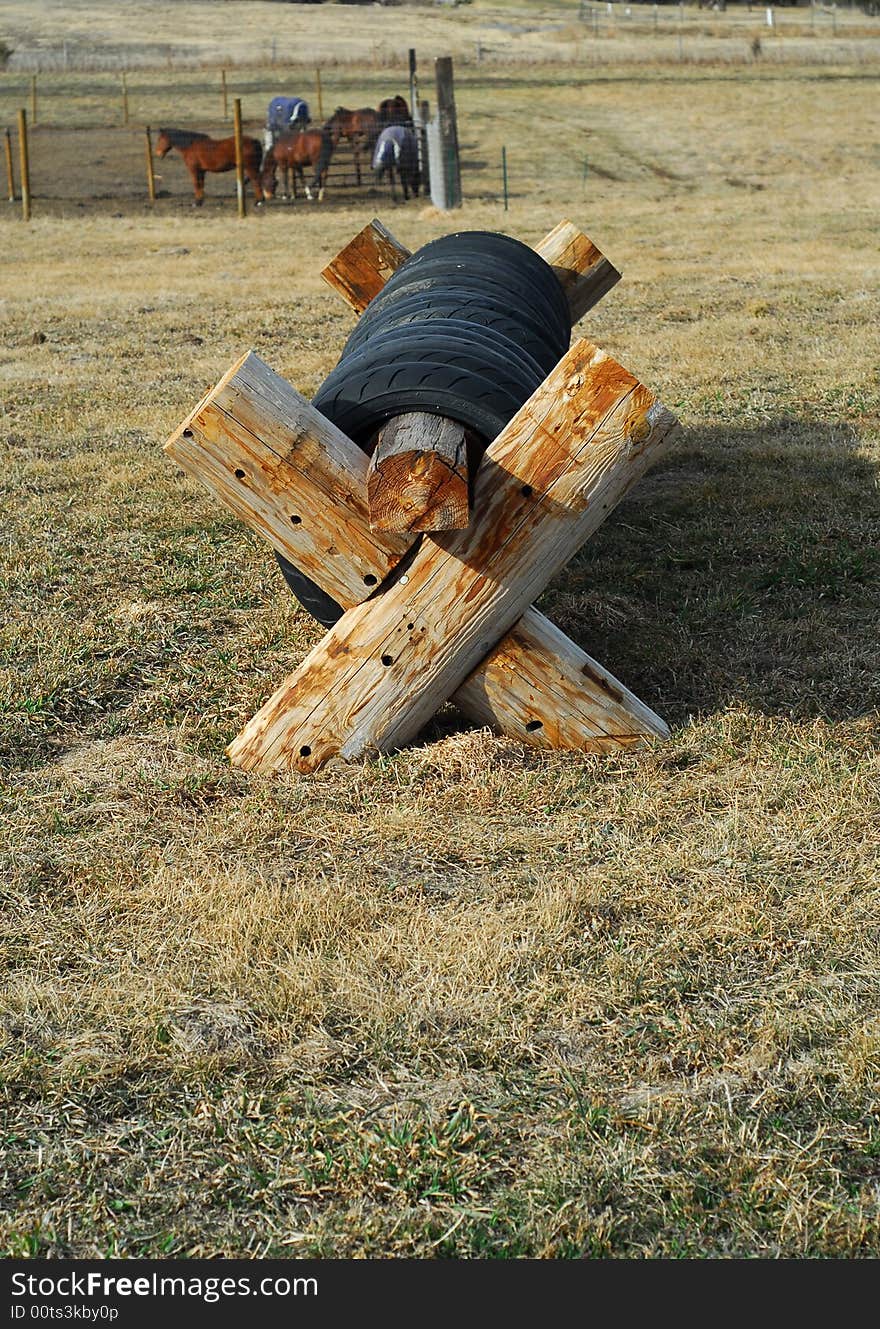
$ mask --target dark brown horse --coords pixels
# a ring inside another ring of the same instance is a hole
[[[381,101],[377,112],[378,126],[380,130],[392,125],[402,125],[409,128],[413,128],[413,123],[411,118],[409,106],[405,98],[399,95]]]
[[[192,177],[196,206],[201,206],[204,199],[204,180],[206,172],[225,172],[235,169],[235,140],[231,137],[217,141],[205,134],[185,130],[162,128],[156,142],[156,155],[163,159],[173,147],[179,151]],[[260,180],[260,167],[262,159],[262,147],[258,140],[250,137],[243,137],[242,142],[244,171],[252,183],[257,204],[262,203],[263,195]]]
[[[361,186],[361,161],[363,152],[371,153],[381,127],[377,111],[368,107],[352,110],[338,106],[324,127],[331,136],[334,149],[338,145],[340,138],[346,138],[352,148],[357,186]]]
[[[267,153],[263,167],[261,184],[265,195],[272,199],[275,195],[277,184],[277,168],[281,166],[286,175],[289,169],[292,185],[292,197],[297,198],[297,177],[303,186],[307,196],[311,199],[311,187],[318,189],[318,198],[322,199],[329,158],[321,165],[322,152],[331,140],[324,130],[306,130],[297,133],[281,136]],[[318,167],[312,186],[305,185],[305,167]],[[332,154],[332,142],[329,150]]]

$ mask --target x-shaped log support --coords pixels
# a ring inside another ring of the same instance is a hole
[[[231,761],[250,770],[316,769],[332,756],[395,748],[411,739],[442,701],[450,696],[470,717],[540,746],[597,750],[620,749],[668,732],[664,722],[529,604],[672,439],[678,424],[631,375],[587,341],[577,342],[486,452],[476,479],[473,520],[468,530],[426,536],[410,560],[401,562],[411,540],[370,530],[366,500],[367,458],[352,442],[253,355],[242,358],[171,437],[165,450],[348,611],[229,746]],[[561,277],[575,320],[619,278],[605,258],[568,223],[563,223],[538,247]],[[408,255],[374,222],[329,268],[345,272],[344,257],[380,239],[374,249],[389,272]],[[355,307],[363,308],[386,280],[369,260],[346,296]]]

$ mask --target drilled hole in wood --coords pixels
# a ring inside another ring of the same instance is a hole
[[[378,580],[376,576],[372,574],[366,574],[363,579],[365,585],[370,586],[376,585]]]
[[[407,630],[413,630],[415,625],[411,622],[407,624]]]
[[[307,757],[311,755],[311,746],[305,745],[300,748],[299,753],[301,757]]]
[[[533,492],[533,487],[527,484],[521,487],[521,493],[524,497],[528,497],[532,496]]]
[[[543,722],[539,720],[532,720],[526,723],[525,728],[527,731],[532,732],[539,730],[543,727]]]
[[[393,657],[384,653],[381,657],[381,662],[385,667],[392,665],[394,662]]]
[[[244,479],[246,474],[244,470],[239,468],[235,470],[235,477],[238,479]]]
[[[182,436],[185,438],[193,438],[193,430],[187,428],[182,431]]]
[[[290,520],[293,525],[301,524],[302,518],[298,515],[291,515]]]

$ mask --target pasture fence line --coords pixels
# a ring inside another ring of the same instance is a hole
[[[121,77],[122,120],[123,126],[127,126],[129,122],[129,109],[127,79],[126,74],[123,70]]]
[[[8,196],[8,200],[11,204],[16,201],[15,183],[14,179],[13,158],[11,136],[7,126],[4,130],[5,159],[6,165]]]
[[[20,156],[20,173],[23,221],[29,222],[31,218],[31,202],[27,123],[27,114],[25,108],[21,108],[18,113],[19,148]]]
[[[319,67],[315,71],[316,101],[319,119],[323,121],[324,117],[322,88],[321,71]]]

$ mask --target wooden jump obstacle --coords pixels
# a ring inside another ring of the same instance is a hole
[[[586,339],[579,339],[486,450],[473,481],[468,524],[462,526],[460,473],[447,465],[456,502],[431,508],[432,494],[419,494],[420,470],[461,455],[460,441],[445,428],[450,422],[401,417],[384,428],[386,461],[397,459],[385,486],[375,479],[383,469],[252,352],[236,362],[166,442],[165,453],[345,609],[341,618],[227,747],[233,765],[262,772],[315,771],[329,759],[393,750],[411,741],[443,701],[451,699],[469,719],[539,747],[603,752],[626,749],[669,733],[663,720],[531,605],[534,600],[676,436],[679,422],[630,373]],[[574,325],[621,277],[588,237],[563,221],[536,248],[562,284]],[[322,272],[359,314],[410,253],[374,220]],[[406,519],[386,521],[383,514],[396,507]]]

